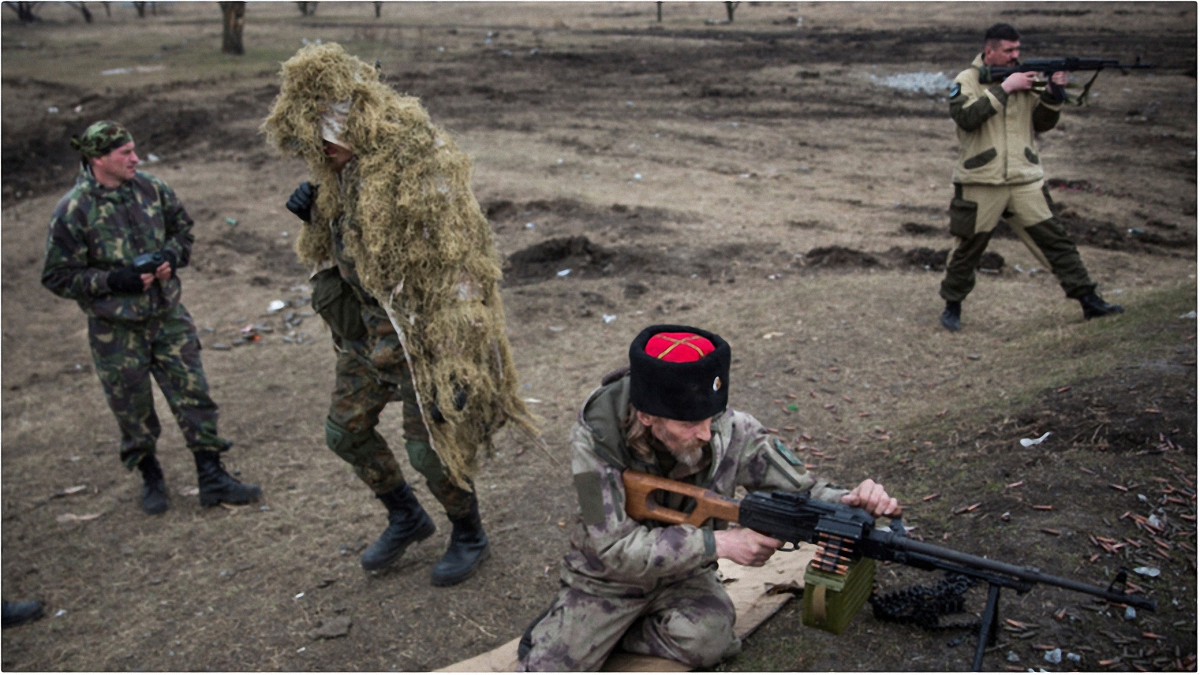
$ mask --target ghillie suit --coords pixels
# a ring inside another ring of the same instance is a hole
[[[467,491],[478,469],[478,449],[492,454],[491,436],[510,419],[533,438],[539,436],[535,420],[518,395],[518,376],[513,363],[498,285],[502,275],[490,228],[469,186],[471,162],[444,130],[433,124],[417,98],[400,95],[379,81],[376,70],[333,43],[305,47],[282,65],[282,89],[261,129],[283,154],[303,157],[320,186],[311,225],[305,224],[295,247],[301,261],[315,270],[332,260],[330,222],[347,223],[342,233],[346,253],[354,260],[361,286],[384,308],[401,341],[434,449],[455,483]],[[355,153],[357,190],[336,190],[339,179],[324,155],[321,133],[322,117],[335,103],[350,104],[341,137]]]

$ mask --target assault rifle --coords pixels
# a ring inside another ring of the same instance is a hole
[[[1077,105],[1083,104],[1092,85],[1098,76],[1100,71],[1106,68],[1116,68],[1124,72],[1133,69],[1145,69],[1156,68],[1156,64],[1143,64],[1138,56],[1133,64],[1121,64],[1118,59],[1111,59],[1087,57],[1067,57],[1061,58],[1030,59],[1015,66],[984,66],[979,69],[979,83],[984,84],[1001,82],[1015,72],[1038,72],[1049,76],[1056,72],[1095,71],[1094,75],[1085,85],[1082,92],[1076,100]],[[1056,85],[1050,83],[1051,91],[1062,100],[1067,100],[1066,92]]]
[[[994,642],[999,620],[998,611],[1000,588],[1010,588],[1023,595],[1039,583],[1097,596],[1110,602],[1154,611],[1157,601],[1124,590],[1128,572],[1123,568],[1107,588],[1045,574],[1034,567],[1012,565],[909,539],[900,517],[892,518],[889,529],[876,529],[875,519],[862,509],[810,499],[802,494],[753,492],[739,502],[700,487],[625,469],[622,476],[626,492],[625,510],[633,520],[653,520],[672,525],[689,524],[699,527],[711,517],[737,524],[786,543],[782,551],[796,551],[800,542],[818,545],[812,566],[826,573],[845,574],[849,563],[862,557],[894,562],[925,570],[941,570],[988,583],[989,590],[972,669],[979,672],[986,647]],[[674,493],[694,499],[695,508],[686,513],[661,506],[653,499],[657,490]]]

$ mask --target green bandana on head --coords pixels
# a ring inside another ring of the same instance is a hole
[[[133,141],[131,134],[119,123],[106,120],[94,123],[86,129],[82,135],[72,137],[70,142],[72,148],[79,152],[84,159],[92,159],[101,157],[126,144]]]

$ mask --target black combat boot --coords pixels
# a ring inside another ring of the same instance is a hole
[[[1124,312],[1123,307],[1119,305],[1110,305],[1093,292],[1079,298],[1079,301],[1082,307],[1085,320]]]
[[[219,453],[215,451],[195,451],[194,454],[198,475],[200,503],[204,506],[214,506],[221,502],[233,504],[244,504],[259,500],[263,491],[256,485],[241,483],[227,473],[220,460]]]
[[[388,510],[389,525],[380,536],[361,556],[361,564],[364,570],[378,570],[395,562],[404,552],[409,545],[424,540],[436,532],[436,526],[415,497],[409,484],[406,483],[386,493],[378,496]]]
[[[948,330],[952,332],[956,332],[960,330],[961,326],[961,301],[947,301],[945,308],[941,316],[941,324]]]
[[[22,625],[41,618],[44,610],[42,604],[36,601],[18,602],[2,601],[2,628],[9,628]]]
[[[436,586],[448,586],[457,584],[469,578],[490,553],[489,543],[480,518],[477,499],[472,497],[469,514],[463,517],[450,519],[453,526],[450,543],[446,552],[432,570],[431,583]]]
[[[163,513],[168,510],[169,504],[163,473],[155,455],[149,454],[144,456],[137,466],[142,475],[144,483],[142,488],[141,507],[147,514],[156,515]]]

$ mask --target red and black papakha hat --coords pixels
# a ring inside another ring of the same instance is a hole
[[[715,334],[692,327],[679,325],[655,325],[644,329],[630,345],[630,400],[634,408],[647,414],[679,421],[699,421],[721,414],[727,408],[731,351],[728,343]]]

